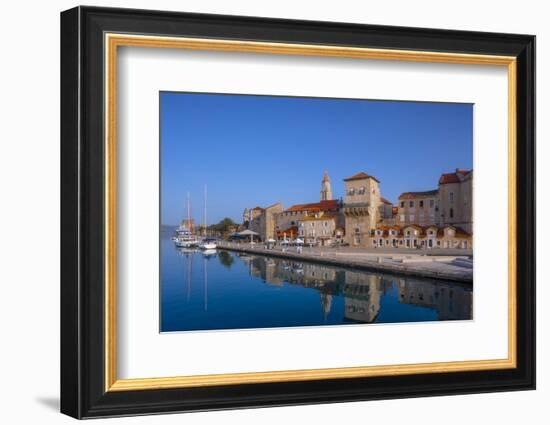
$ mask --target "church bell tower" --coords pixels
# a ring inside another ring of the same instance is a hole
[[[330,179],[327,172],[325,170],[324,175],[322,181],[320,195],[320,200],[323,201],[332,200],[332,191],[331,186]]]

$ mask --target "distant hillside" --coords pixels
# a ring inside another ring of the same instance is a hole
[[[168,233],[174,232],[177,227],[178,227],[177,225],[173,225],[161,224],[160,229],[161,233],[163,233],[170,232]]]

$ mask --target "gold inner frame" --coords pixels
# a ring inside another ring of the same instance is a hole
[[[189,38],[167,37],[105,33],[105,53],[105,233],[105,391],[119,391],[243,384],[399,375],[491,370],[515,368],[517,363],[516,352],[516,255],[517,251],[516,218],[516,58],[512,56],[502,56],[350,47]],[[116,293],[117,260],[116,225],[116,183],[117,51],[118,46],[240,52],[271,54],[335,57],[347,58],[501,66],[507,67],[508,81],[508,357],[504,359],[444,362],[371,366],[240,373],[128,379],[118,379],[116,369],[117,356]]]

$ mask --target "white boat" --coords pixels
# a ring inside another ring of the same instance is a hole
[[[204,250],[215,250],[217,247],[215,240],[211,239],[205,239],[199,244],[199,248],[203,249]]]
[[[180,237],[175,240],[175,245],[180,248],[188,248],[195,247],[199,245],[199,241],[193,236],[188,236],[190,237]]]

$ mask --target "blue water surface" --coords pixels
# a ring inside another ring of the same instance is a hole
[[[161,234],[161,332],[200,330],[261,328],[303,326],[412,322],[451,320],[467,320],[472,318],[472,293],[471,286],[444,281],[395,276],[306,262],[293,261],[272,257],[247,255],[221,250],[205,253],[198,250],[176,248],[167,234]]]

